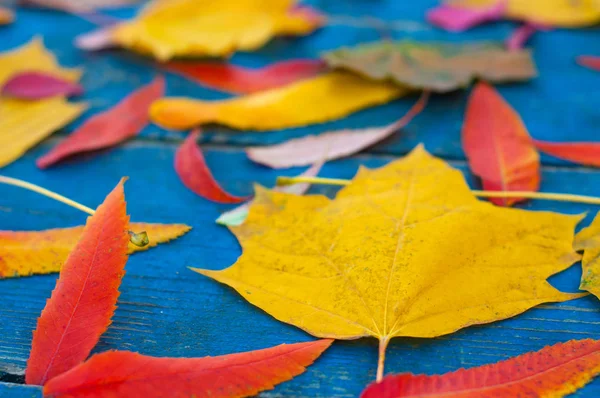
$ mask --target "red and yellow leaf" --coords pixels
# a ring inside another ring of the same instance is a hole
[[[381,382],[372,384],[362,393],[361,398],[441,397],[468,398],[554,397],[562,397],[572,393],[582,387],[600,372],[600,341],[588,339],[586,340],[575,340],[546,347],[539,351],[525,354],[494,364],[460,370],[442,375],[427,376],[408,373],[388,376]]]
[[[493,87],[485,83],[479,83],[474,89],[469,100],[462,134],[463,148],[466,154],[472,172],[481,178],[484,189],[490,191],[538,191],[540,184],[540,164],[539,155],[535,148],[526,128],[519,115],[500,95]],[[524,199],[520,198],[511,199],[499,198],[491,198],[492,202],[498,205],[508,206]]]
[[[557,143],[535,140],[534,143],[539,150],[545,153],[561,159],[589,166],[600,167],[600,142],[573,142]]]
[[[218,183],[213,177],[207,165],[202,152],[196,143],[201,134],[198,130],[190,133],[184,142],[178,149],[175,156],[175,169],[180,179],[185,186],[195,193],[204,198],[219,203],[240,203],[249,199],[248,197],[240,197],[232,195],[223,190]]]
[[[41,231],[0,231],[0,278],[6,278],[59,272],[62,266],[81,237],[84,230],[83,226],[69,228],[53,229]],[[143,251],[181,236],[189,231],[191,227],[180,224],[165,224],[131,223],[130,228],[136,232],[146,231],[149,239],[149,244],[143,247],[136,246],[130,243],[128,247],[128,253]]]
[[[283,345],[261,350],[215,357],[193,358],[158,358],[125,351],[111,351],[95,355],[86,362],[51,380],[44,386],[44,396],[56,398],[76,397],[81,398],[101,398],[116,397],[139,398],[163,396],[172,398],[203,397],[217,398],[222,397],[242,397],[254,395],[261,391],[271,389],[277,384],[289,380],[305,371],[306,367],[313,363],[333,340],[318,340],[312,342]]]
[[[26,370],[26,384],[44,385],[50,379],[67,371],[86,359],[102,334],[111,322],[119,294],[118,290],[127,260],[129,218],[126,214],[126,207],[122,180],[98,208],[93,216],[89,218],[81,238],[63,266],[55,288],[40,317],[33,335],[32,347]]]
[[[36,165],[42,169],[49,167],[70,156],[81,153],[111,147],[136,135],[149,123],[149,109],[151,104],[164,95],[165,83],[163,77],[157,77],[153,82],[135,91],[112,108],[102,113],[93,116],[85,122],[82,126],[54,148],[48,153],[37,160]]]
[[[177,73],[204,86],[236,94],[247,94],[279,87],[314,76],[325,70],[325,64],[320,60],[300,59],[280,62],[257,69],[251,69],[227,63],[193,62],[172,61],[164,65],[169,71]]]

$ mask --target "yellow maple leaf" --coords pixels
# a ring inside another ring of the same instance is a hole
[[[303,126],[338,119],[364,108],[384,103],[407,94],[410,90],[387,82],[372,81],[347,72],[332,72],[317,77],[300,81],[286,86],[235,98],[217,101],[204,101],[182,98],[167,98],[156,101],[151,108],[150,115],[154,122],[168,128],[186,129],[205,123],[220,123],[239,129],[270,130]]]
[[[54,229],[39,231],[0,231],[0,278],[6,278],[59,272],[61,267],[76,244],[83,232],[84,226],[70,228]],[[130,228],[137,232],[146,231],[149,238],[149,244],[143,247],[136,246],[129,243],[129,253],[144,251],[159,244],[178,238],[189,231],[191,227],[180,224],[165,224],[131,223]]]
[[[81,114],[87,107],[85,103],[73,104],[68,102],[62,97],[55,97],[51,98],[33,101],[7,98],[0,98],[0,168],[19,158],[28,150],[56,130],[69,123]],[[46,49],[40,39],[36,38],[26,44],[12,51],[0,53],[0,88],[15,74],[26,71],[34,71],[47,72],[61,77],[72,82],[78,81],[82,73],[80,69],[61,68],[53,54]]]
[[[600,213],[598,213],[592,223],[588,227],[581,230],[575,237],[574,246],[575,250],[584,252],[582,262],[583,273],[581,278],[580,289],[588,291],[600,299]]]
[[[409,156],[376,170],[361,169],[353,181],[332,200],[320,195],[298,196],[259,189],[251,207],[248,219],[243,225],[230,228],[240,242],[244,252],[234,265],[222,271],[194,270],[232,287],[246,299],[281,321],[295,325],[316,336],[343,339],[371,336],[380,339],[380,362],[378,378],[382,376],[385,348],[391,338],[401,336],[429,338],[447,334],[468,326],[509,318],[541,303],[564,301],[582,296],[558,291],[546,281],[548,277],[567,268],[579,258],[572,247],[575,226],[583,217],[553,213],[502,208],[480,201],[471,193],[461,173],[418,147]]]
[[[226,56],[237,50],[248,51],[261,47],[277,34],[300,35],[310,33],[321,23],[317,20],[306,18],[300,13],[291,12],[296,0],[222,0],[218,1],[200,0],[172,0],[154,2],[132,21],[120,24],[112,30],[112,38],[120,45],[144,53],[148,53],[161,60],[166,60],[176,56]]]
[[[507,0],[507,9],[506,14],[509,18],[528,21],[555,26],[572,27],[586,26],[593,25],[600,22],[600,5],[598,0]],[[493,6],[500,0],[451,0],[447,3],[461,7],[476,8]]]

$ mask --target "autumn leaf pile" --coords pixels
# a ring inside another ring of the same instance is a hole
[[[60,225],[41,231],[0,231],[0,279],[56,274],[56,284],[33,330],[24,383],[41,387],[45,397],[240,397],[255,395],[300,375],[337,340],[376,339],[378,344],[375,378],[361,397],[562,397],[577,391],[600,373],[600,341],[591,339],[565,341],[492,364],[435,375],[386,372],[386,351],[391,344],[406,344],[405,338],[434,339],[471,327],[515,317],[539,305],[579,299],[589,293],[600,298],[600,215],[577,233],[584,216],[511,207],[534,198],[600,205],[600,199],[543,191],[542,153],[581,165],[600,167],[600,142],[551,142],[533,138],[519,112],[494,86],[502,84],[525,85],[533,79],[544,79],[525,43],[533,34],[551,29],[588,27],[600,23],[600,3],[594,0],[449,0],[426,12],[427,22],[452,32],[509,18],[521,24],[504,41],[456,42],[423,42],[410,39],[378,41],[324,51],[319,58],[297,58],[251,68],[228,61],[234,53],[257,51],[279,36],[293,42],[327,27],[332,17],[292,0],[155,0],[139,7],[135,17],[120,21],[99,11],[136,2],[127,0],[99,1],[28,0],[18,6],[41,7],[98,22],[104,25],[73,41],[80,51],[117,49],[115,57],[132,51],[156,68],[155,76],[110,106],[86,116],[74,129],[70,124],[88,109],[82,69],[62,67],[40,36],[0,55],[0,168],[10,165],[59,129],[66,128],[69,134],[30,165],[43,175],[62,162],[75,170],[82,162],[93,162],[98,151],[110,149],[136,137],[151,124],[188,133],[173,152],[173,173],[199,203],[209,201],[231,206],[216,220],[237,238],[243,253],[230,267],[215,271],[211,264],[195,264],[186,271],[189,278],[207,278],[231,287],[227,294],[236,294],[271,317],[315,337],[306,342],[291,342],[259,350],[209,357],[160,357],[124,350],[98,352],[100,339],[113,322],[129,255],[148,256],[191,230],[191,226],[129,219],[123,178],[95,210],[15,176],[0,175],[0,183],[31,190],[90,214],[84,226]],[[409,96],[413,107],[390,123],[373,123],[371,127],[327,131],[273,144],[245,148],[248,160],[272,169],[310,166],[298,177],[282,177],[272,189],[256,185],[252,196],[228,193],[213,174],[200,144],[203,126],[218,124],[242,131],[266,132],[326,123]],[[352,156],[394,135],[423,113],[436,117],[427,103],[460,90],[470,90],[459,137],[468,168],[482,189],[472,189],[463,173],[421,145],[375,169],[360,167],[351,180],[317,177],[331,160]],[[201,85],[230,95],[218,100],[168,96],[167,73],[176,75],[189,86]],[[579,294],[556,288],[547,280],[581,262],[582,273]],[[312,183],[342,186],[334,196],[306,194]],[[0,7],[0,24],[19,24],[18,13]],[[575,62],[600,71],[600,58],[583,54]]]

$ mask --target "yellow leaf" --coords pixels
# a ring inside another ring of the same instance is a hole
[[[299,196],[258,189],[246,223],[232,229],[243,249],[243,254],[233,266],[221,271],[195,270],[235,289],[247,300],[282,321],[295,325],[316,336],[343,339],[371,336],[380,339],[381,365],[388,340],[396,336],[437,337],[471,325],[487,323],[514,316],[541,303],[564,301],[582,296],[560,292],[547,282],[548,277],[567,268],[580,258],[572,249],[575,226],[583,217],[503,208],[478,200],[470,191],[461,173],[418,147],[407,157],[376,170],[361,169],[351,183],[340,191],[334,200],[319,195]]]
[[[0,100],[0,167],[7,165],[20,157],[29,149],[51,134],[76,118],[87,108],[87,104],[71,104],[61,97],[54,97],[47,99],[32,101],[4,98]]]
[[[45,48],[41,38],[35,38],[28,43],[20,47],[0,54],[0,87],[4,85],[7,80],[15,74],[24,71],[32,71],[47,72],[56,75],[73,82],[78,81],[82,74],[82,70],[75,68],[63,68],[58,64],[54,55]]]
[[[582,266],[583,270],[580,285],[580,289],[588,291],[600,299],[600,213],[598,213],[589,227],[585,228],[578,233],[575,238],[574,245],[575,250],[584,252],[582,262]]]
[[[69,123],[77,117],[87,108],[87,104],[71,104],[61,97],[55,97],[47,99],[33,101],[4,98],[0,99],[0,168],[17,159],[29,149],[58,129]],[[38,71],[51,73],[73,82],[78,81],[82,73],[80,69],[71,69],[63,68],[58,64],[54,55],[46,49],[40,38],[35,38],[28,43],[16,49],[0,54],[0,88],[15,74],[25,71]]]
[[[77,243],[83,231],[83,226],[78,227],[27,232],[0,231],[0,278],[6,278],[58,272],[70,253]],[[144,251],[161,243],[167,242],[188,232],[192,228],[181,224],[161,224],[131,223],[130,228],[135,232],[147,231],[150,241],[146,247],[139,247],[129,243],[129,253]]]
[[[290,12],[296,0],[222,0],[218,1],[180,0],[154,2],[148,7],[134,20],[119,25],[112,30],[113,39],[122,46],[144,53],[149,53],[161,60],[166,60],[176,56],[226,56],[237,50],[249,51],[262,47],[274,36],[280,34],[293,34],[300,35],[309,33],[318,27],[319,22],[305,18],[302,14]]]
[[[515,19],[528,21],[555,26],[572,27],[586,26],[593,25],[600,22],[600,5],[597,0],[508,0],[507,17]],[[477,8],[491,6],[497,3],[500,0],[452,0],[448,3],[462,7]]]
[[[407,94],[410,90],[385,82],[372,81],[350,73],[342,72],[332,72],[313,78],[300,81],[287,86],[235,98],[213,102],[180,98],[162,99],[155,102],[151,108],[151,119],[156,123],[168,128],[185,129],[207,123],[220,123],[239,129],[271,130],[303,126],[338,119],[364,108],[384,103]]]

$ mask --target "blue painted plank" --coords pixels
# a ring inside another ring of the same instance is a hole
[[[5,398],[42,398],[41,390],[39,387],[19,385],[15,384],[4,383],[0,382],[0,397]]]
[[[520,113],[534,138],[555,141],[598,140],[597,127],[600,123],[597,105],[600,101],[600,74],[575,65],[575,57],[582,54],[600,54],[600,43],[597,39],[598,28],[560,30],[537,34],[532,41],[534,55],[540,71],[540,77],[528,83],[504,85],[499,89]],[[436,4],[436,0],[409,2],[389,0],[368,1],[364,0],[334,1],[313,0],[308,2],[332,16],[330,24],[312,35],[302,38],[278,38],[257,52],[234,55],[233,62],[249,66],[261,66],[277,60],[301,57],[318,57],[322,51],[378,40],[383,30],[396,39],[467,41],[489,39],[504,40],[516,25],[508,22],[491,24],[460,34],[449,33],[427,26],[424,21],[425,10]],[[23,43],[36,34],[42,35],[48,45],[66,65],[82,65],[87,69],[82,82],[87,91],[83,98],[92,105],[85,115],[64,130],[68,134],[87,117],[116,103],[126,94],[143,83],[150,81],[157,69],[151,60],[123,51],[111,51],[94,54],[79,51],[70,45],[70,38],[94,28],[91,24],[78,18],[60,13],[27,9],[18,12],[18,21],[12,26],[1,28],[0,51]],[[460,146],[460,133],[467,96],[466,91],[435,96],[424,113],[400,133],[372,149],[373,153],[404,154],[420,142],[425,142],[434,154],[448,158],[463,159],[464,155]],[[388,123],[402,115],[417,98],[413,96],[357,113],[345,119],[314,126],[271,132],[250,132],[238,134],[226,127],[208,125],[204,139],[208,143],[238,145],[243,146],[273,144],[293,138],[340,128],[360,128]],[[178,76],[168,74],[168,95],[221,100],[229,95],[201,87]],[[156,126],[148,126],[141,135],[155,139],[181,139],[185,133],[167,131]],[[546,164],[566,164],[551,157],[543,157]]]
[[[3,170],[3,174],[22,178],[55,190],[90,206],[96,206],[124,174],[131,177],[126,186],[128,209],[134,221],[165,222],[186,222],[194,228],[189,234],[174,242],[130,257],[114,320],[95,351],[125,349],[158,356],[194,356],[217,355],[263,348],[279,344],[311,340],[311,336],[292,326],[281,323],[246,302],[234,290],[187,270],[189,266],[221,269],[232,264],[240,254],[240,248],[232,235],[224,228],[215,224],[214,219],[223,211],[232,207],[207,202],[185,189],[177,179],[172,167],[175,144],[135,142],[114,151],[99,155],[94,161],[67,165],[43,173],[33,166],[33,160],[50,146],[45,144]],[[509,320],[470,328],[436,339],[394,339],[389,348],[387,372],[439,373],[493,362],[572,338],[600,338],[600,307],[596,298],[587,297],[567,303],[544,305]],[[377,344],[373,338],[337,342],[304,374],[277,387],[272,394],[279,396],[310,397],[355,397],[375,376]],[[7,366],[22,371],[25,365],[36,320],[55,283],[56,275],[0,280],[0,370]],[[81,224],[86,216],[63,205],[12,187],[0,186],[0,229],[37,229]],[[251,164],[238,149],[210,148],[206,152],[207,161],[224,187],[237,194],[250,194],[253,181],[269,186],[279,173]],[[600,195],[600,171],[581,168],[544,167],[543,190],[593,195]],[[361,163],[374,168],[390,161],[393,157],[368,155],[331,162],[325,166],[322,176],[351,178]],[[534,201],[522,206],[531,209],[546,209],[568,213],[595,212],[595,207],[562,203]],[[566,291],[576,291],[581,267],[575,266],[551,280],[553,284]],[[591,397],[600,395],[600,380],[596,380],[575,396]],[[333,195],[334,187],[318,187],[312,192]],[[465,171],[464,161],[452,163]],[[285,172],[293,175],[299,168]]]

